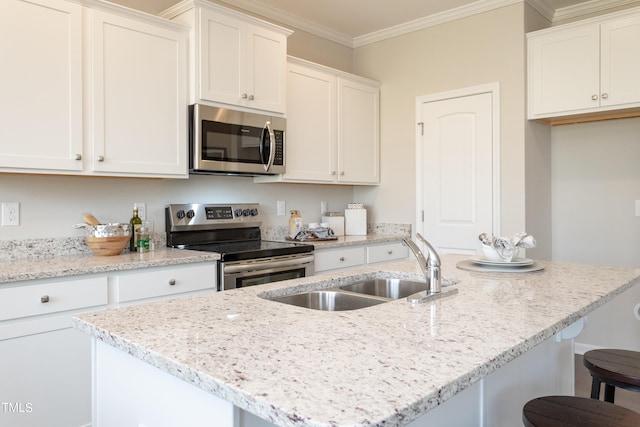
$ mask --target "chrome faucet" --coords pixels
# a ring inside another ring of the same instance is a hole
[[[428,253],[426,258],[417,245],[410,239],[403,239],[403,241],[411,250],[415,256],[424,274],[427,286],[426,295],[427,297],[441,292],[441,263],[440,258],[436,251],[433,247],[420,233],[416,233],[417,238],[424,243]]]

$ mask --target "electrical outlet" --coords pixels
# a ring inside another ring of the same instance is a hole
[[[146,203],[144,202],[136,202],[135,205],[138,209],[138,216],[141,220],[145,220],[146,218]]]
[[[285,201],[277,201],[277,216],[282,216],[286,215],[286,206]]]
[[[326,201],[321,201],[320,203],[320,207],[321,215],[325,215],[328,209],[328,202]]]
[[[20,223],[19,218],[20,220],[19,203],[2,203],[2,226],[18,226]]]

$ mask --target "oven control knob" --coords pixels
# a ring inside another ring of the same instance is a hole
[[[185,213],[184,210],[181,210],[177,211],[176,215],[178,219],[183,219],[185,217]]]
[[[192,209],[187,211],[186,216],[191,219],[192,218],[196,215],[195,214],[194,209],[193,211]]]
[[[240,209],[236,209],[234,212],[235,216],[238,217],[242,217],[243,215],[243,211]]]
[[[257,216],[258,214],[258,210],[256,208],[252,208],[254,209],[251,209],[250,214],[252,216]]]
[[[249,216],[250,214],[250,210],[248,209],[244,209],[243,212],[243,216]]]

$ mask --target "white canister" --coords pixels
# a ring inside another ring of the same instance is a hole
[[[367,209],[345,209],[345,235],[367,235]]]

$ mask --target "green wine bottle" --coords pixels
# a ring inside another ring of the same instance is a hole
[[[137,251],[138,242],[139,234],[139,230],[142,225],[142,221],[138,215],[138,207],[134,205],[132,218],[130,219],[131,231],[131,235],[129,248],[131,252]]]

